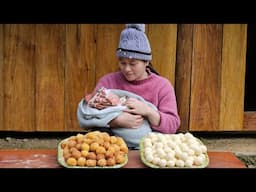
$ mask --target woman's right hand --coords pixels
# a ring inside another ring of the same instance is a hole
[[[119,116],[114,119],[109,123],[110,127],[115,128],[113,127],[117,127],[134,128],[138,128],[142,125],[144,120],[143,116],[139,115],[132,114],[127,112],[122,112]]]

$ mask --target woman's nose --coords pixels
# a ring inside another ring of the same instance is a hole
[[[123,70],[128,71],[131,69],[131,66],[128,64],[123,66]]]

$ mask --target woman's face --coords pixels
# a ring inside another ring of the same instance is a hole
[[[125,58],[119,58],[119,67],[121,71],[125,77],[128,81],[142,80],[147,78],[148,75],[146,71],[146,67],[148,64],[149,63],[141,60]]]

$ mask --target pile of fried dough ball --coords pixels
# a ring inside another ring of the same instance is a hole
[[[187,133],[171,134],[151,133],[144,138],[142,145],[144,149],[144,156],[146,161],[156,166],[164,168],[165,167],[197,167],[204,166],[205,163],[207,163],[207,147],[197,138],[190,133],[188,131]]]
[[[95,166],[99,167],[112,166],[123,164],[127,160],[128,148],[126,144],[122,138],[117,136],[110,136],[107,132],[93,131],[85,134],[78,133],[76,136],[72,136],[62,141],[60,145],[62,150],[65,163],[69,166],[91,167],[95,167]]]

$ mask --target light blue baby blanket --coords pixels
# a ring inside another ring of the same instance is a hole
[[[80,127],[86,128],[95,127],[108,127],[108,123],[122,113],[122,111],[127,107],[122,105],[114,106],[110,106],[104,109],[101,109],[93,108],[89,106],[88,105],[84,99],[83,99],[79,102],[78,107],[77,114],[78,120]],[[149,123],[147,119],[145,119],[141,127],[133,129],[129,128],[113,128],[111,129],[114,134],[123,138],[129,148],[133,148],[138,149],[139,147],[139,143],[141,138],[145,136],[150,132],[152,132],[152,130]],[[143,99],[142,97],[130,92],[122,90],[116,89],[108,89],[112,92],[120,97],[125,97],[123,96],[129,97],[138,98],[137,99],[146,103],[154,109],[157,110],[157,108],[151,103]]]

